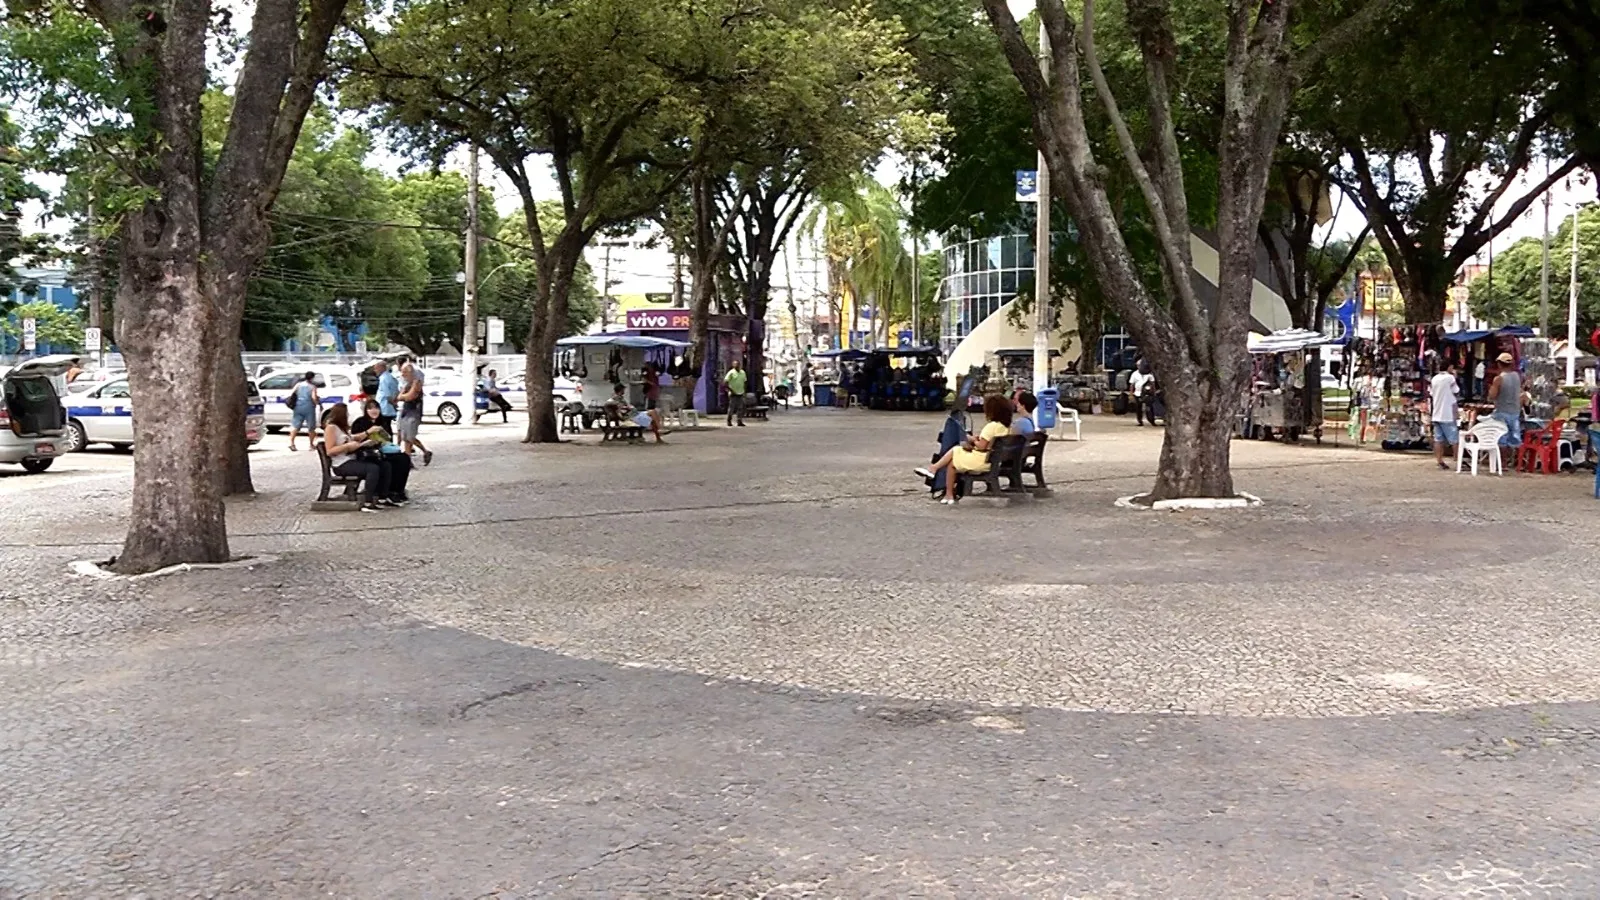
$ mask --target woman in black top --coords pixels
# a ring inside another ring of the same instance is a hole
[[[380,428],[391,437],[379,449],[377,459],[387,472],[388,493],[387,499],[396,506],[410,502],[405,490],[413,467],[410,457],[399,448],[393,437],[393,417],[382,415],[379,401],[369,399],[365,402],[363,415],[351,423],[351,430],[358,434],[364,434],[374,427]]]

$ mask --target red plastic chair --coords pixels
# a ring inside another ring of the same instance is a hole
[[[1547,474],[1559,472],[1559,445],[1565,421],[1558,419],[1551,422],[1543,429],[1525,433],[1523,442],[1518,452],[1518,468],[1522,471],[1531,473],[1540,470]]]

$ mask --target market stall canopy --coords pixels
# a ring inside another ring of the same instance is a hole
[[[831,359],[840,359],[846,361],[859,361],[867,358],[867,352],[856,349],[834,349],[812,353],[812,358]]]
[[[1305,329],[1287,329],[1272,332],[1261,337],[1251,335],[1248,348],[1251,353],[1266,354],[1290,352],[1334,342],[1334,339],[1322,333]]]
[[[654,337],[622,334],[595,334],[568,337],[557,340],[557,346],[614,346],[637,349],[657,349],[662,348],[685,349],[691,346],[689,343]]]
[[[1508,326],[1497,329],[1489,330],[1462,331],[1444,334],[1443,340],[1447,342],[1460,343],[1471,343],[1497,336],[1520,337],[1534,337],[1534,332],[1532,328],[1525,326]]]
[[[894,357],[907,357],[929,355],[938,355],[938,348],[931,346],[919,346],[917,347],[903,347],[888,349],[878,349],[871,352],[876,353],[882,353]]]

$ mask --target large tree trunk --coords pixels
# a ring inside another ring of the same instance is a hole
[[[745,309],[748,317],[746,363],[752,385],[751,390],[759,396],[768,390],[764,382],[765,361],[765,321],[770,299],[771,268],[776,256],[757,259],[757,270],[752,273],[752,282],[746,286]]]
[[[525,384],[528,392],[528,429],[524,441],[528,443],[555,443],[561,440],[553,402],[553,362],[556,346],[568,317],[570,291],[573,275],[584,241],[564,231],[549,251],[539,276],[534,309],[527,343]]]
[[[246,378],[236,342],[224,339],[217,342],[216,380],[213,405],[217,419],[215,430],[212,434],[217,473],[221,480],[221,490],[224,495],[245,495],[255,493],[248,455],[248,443],[245,432],[248,400],[245,385]]]
[[[131,394],[160,402],[147,402],[134,420],[134,481],[129,531],[113,568],[124,574],[138,574],[185,562],[223,562],[229,559],[224,507],[214,457],[208,450],[217,426],[214,401],[218,354],[195,350],[214,346],[218,333],[211,320],[215,311],[202,292],[198,270],[167,260],[144,262],[125,256],[118,293],[119,325],[118,342],[128,364]]]
[[[1157,375],[1162,381],[1167,417],[1156,483],[1146,498],[1152,501],[1193,497],[1230,497],[1235,495],[1229,464],[1234,412],[1239,406],[1238,393],[1208,375],[1194,381]],[[1192,370],[1181,374],[1196,375]]]

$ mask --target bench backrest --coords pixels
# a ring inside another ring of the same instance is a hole
[[[331,477],[332,471],[331,460],[327,452],[323,441],[318,440],[313,443],[318,456],[321,470],[324,477]]]
[[[1027,437],[1022,435],[1006,435],[996,439],[990,448],[989,457],[991,468],[997,471],[1008,465],[1015,464],[1020,460],[1027,445]]]

